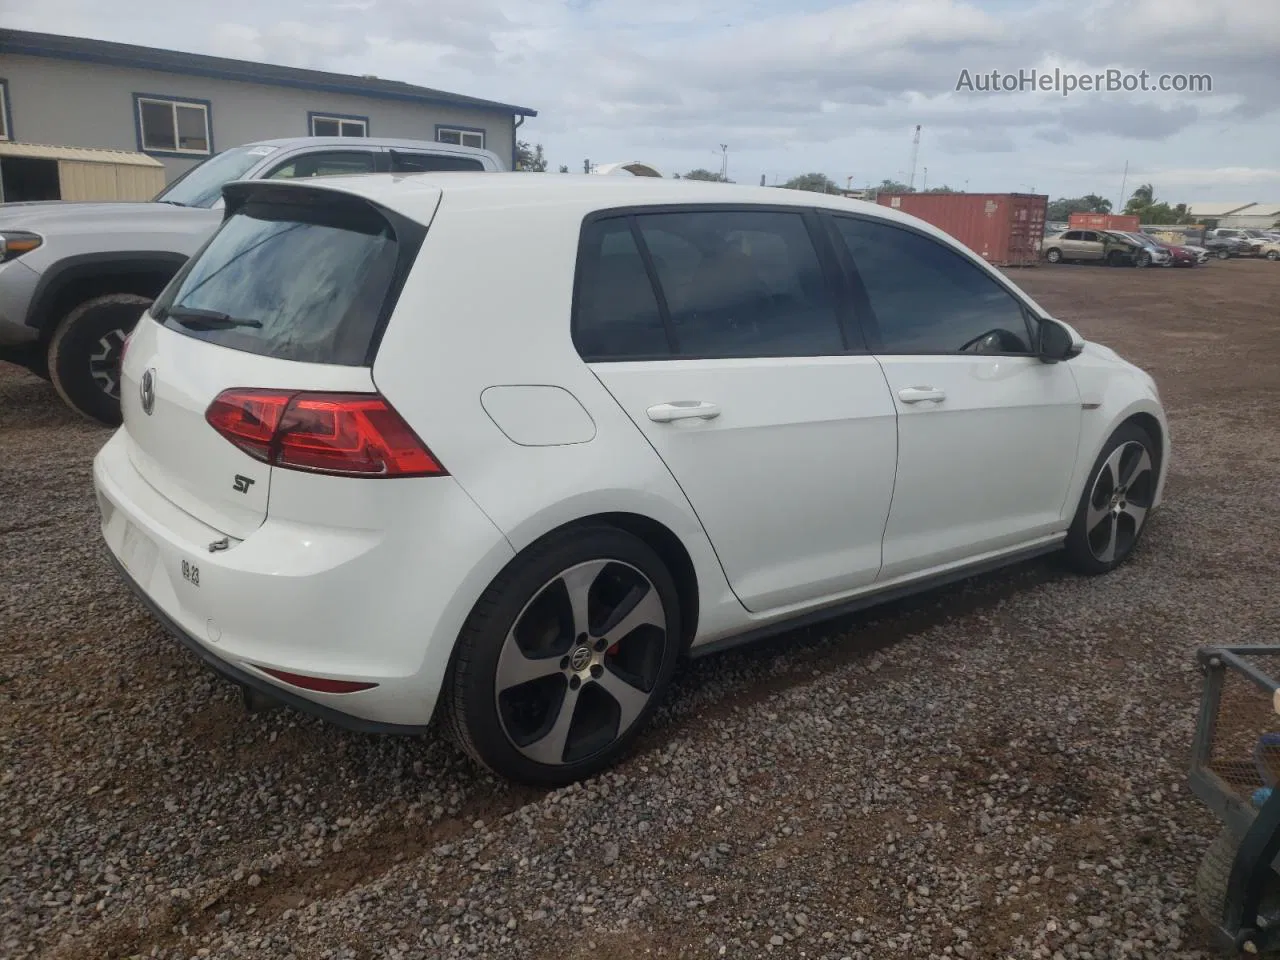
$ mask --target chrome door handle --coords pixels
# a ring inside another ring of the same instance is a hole
[[[941,402],[945,400],[945,391],[927,386],[923,387],[911,387],[898,390],[898,397],[903,403],[913,404],[925,401]]]
[[[662,403],[649,407],[646,412],[648,417],[654,422],[663,423],[686,419],[693,419],[712,420],[720,415],[720,408],[714,403],[703,401],[673,401],[675,402]]]

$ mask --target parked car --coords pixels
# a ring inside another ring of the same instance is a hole
[[[118,375],[120,348],[137,318],[192,253],[213,233],[221,219],[221,187],[237,179],[291,180],[380,171],[404,173],[439,170],[499,171],[503,166],[491,151],[432,142],[368,138],[307,137],[257,142],[223,151],[192,168],[148,203],[87,203],[43,202],[0,205],[0,359],[17,363],[50,380],[66,403],[85,416],[113,425],[120,422]]]
[[[1158,245],[1137,239],[1123,232],[1103,230],[1070,230],[1056,236],[1047,238],[1042,243],[1042,250],[1047,260],[1052,263],[1076,261],[1085,262],[1102,262],[1112,266],[1133,265],[1143,267],[1154,265],[1165,265],[1171,262],[1172,258],[1169,252]]]
[[[1207,249],[1211,255],[1222,261],[1233,257],[1251,254],[1251,251],[1245,250],[1243,242],[1237,238],[1212,236],[1212,231],[1207,231],[1204,239],[1201,245]]]
[[[1146,247],[1154,247],[1168,254],[1168,259],[1162,262],[1163,266],[1172,266],[1195,267],[1199,261],[1197,254],[1186,248],[1166,242],[1148,234],[1124,231],[1119,234],[1131,240],[1136,244]]]
[[[1191,244],[1181,244],[1182,248],[1195,256],[1198,263],[1202,264],[1207,262],[1211,256],[1211,251],[1207,248],[1199,245]]]
[[[1206,239],[1235,241],[1237,245],[1235,255],[1242,256],[1258,256],[1258,249],[1264,241],[1258,231],[1233,228],[1216,228],[1206,231]],[[1259,234],[1255,238],[1254,234]]]
[[[1106,347],[1087,342],[971,251],[921,220],[845,198],[754,187],[641,178],[456,174],[228,184],[224,223],[146,312],[129,339],[122,369],[123,422],[93,463],[104,538],[122,576],[177,639],[244,688],[364,731],[423,731],[436,710],[471,756],[507,778],[565,784],[620,758],[661,700],[679,660],[1052,551],[1086,574],[1107,573],[1129,557],[1161,496],[1169,455],[1165,414],[1153,379]]]

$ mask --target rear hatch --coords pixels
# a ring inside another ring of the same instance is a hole
[[[311,187],[246,183],[227,187],[227,218],[205,247],[187,263],[135,330],[125,353],[122,380],[122,410],[132,464],[154,489],[191,515],[223,533],[242,540],[266,520],[272,468],[278,465],[322,473],[385,475],[388,466],[413,469],[412,451],[396,450],[411,444],[395,414],[379,407],[370,369],[383,330],[426,228],[357,196]]]

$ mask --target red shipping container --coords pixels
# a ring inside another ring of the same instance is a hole
[[[1047,195],[1013,194],[937,193],[879,193],[877,203],[919,218],[946,232],[992,264],[999,266],[1022,266],[1039,264],[1048,199]]]
[[[1069,228],[1076,229],[1112,230],[1127,232],[1139,232],[1141,228],[1140,219],[1138,215],[1126,215],[1087,213],[1070,213],[1068,221]]]

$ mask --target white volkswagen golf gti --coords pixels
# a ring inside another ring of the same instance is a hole
[[[567,783],[617,760],[659,702],[682,655],[697,654],[1054,550],[1084,574],[1106,573],[1130,555],[1161,493],[1170,455],[1166,421],[1153,379],[1105,347],[1084,341],[991,267],[936,229],[887,208],[807,193],[694,182],[514,174],[449,174],[230,184],[224,223],[138,323],[123,360],[123,425],[97,455],[94,471],[105,539],[123,577],[173,635],[236,684],[361,731],[421,732],[438,709],[467,752],[500,774],[529,782]]]

